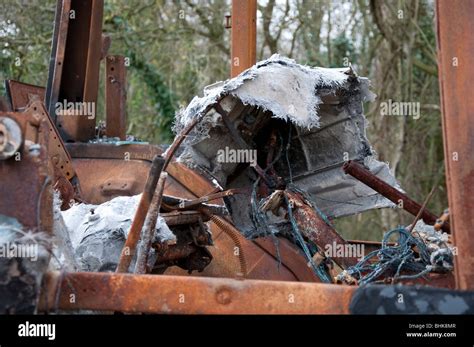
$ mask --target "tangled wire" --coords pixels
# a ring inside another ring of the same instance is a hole
[[[337,276],[336,280],[342,282],[350,282],[355,280],[361,285],[376,281],[382,276],[393,275],[392,281],[404,279],[415,279],[421,277],[434,270],[438,261],[452,263],[452,256],[451,252],[443,253],[439,255],[445,259],[433,259],[432,254],[429,247],[422,238],[413,236],[406,228],[399,227],[384,234],[381,248],[368,254],[359,262],[354,266],[347,269],[342,272]],[[394,245],[389,245],[389,241],[392,235],[398,235],[398,240],[396,240]],[[412,273],[405,275],[400,275],[402,271],[405,273]],[[378,261],[371,261],[376,257]]]

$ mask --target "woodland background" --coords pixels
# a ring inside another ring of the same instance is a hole
[[[257,45],[257,60],[265,59],[275,52],[295,59],[302,64],[327,67],[340,67],[351,63],[359,75],[369,77],[372,82],[372,89],[378,96],[375,102],[365,105],[365,111],[370,124],[367,130],[369,138],[381,160],[388,162],[407,193],[421,203],[434,185],[437,190],[428,207],[438,215],[447,205],[444,174],[441,122],[437,73],[434,2],[430,0],[335,0],[258,0]],[[172,139],[171,126],[175,111],[184,106],[208,84],[228,78],[230,71],[230,31],[225,28],[225,15],[230,14],[230,0],[105,0],[104,31],[112,37],[112,45],[108,54],[121,54],[131,58],[128,73],[128,133],[153,143],[167,143]],[[55,0],[1,0],[0,5],[0,80],[11,79],[38,85],[46,85],[55,7]],[[414,217],[398,209],[372,211],[361,215],[336,220],[336,227],[345,237],[380,240],[383,232],[402,224],[410,223]],[[380,116],[380,103],[389,100],[407,102],[420,102],[422,117]],[[97,110],[103,114],[103,89]],[[4,94],[3,84],[0,93]]]

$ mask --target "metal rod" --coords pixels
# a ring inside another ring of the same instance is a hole
[[[345,254],[339,255],[337,249],[344,249],[348,242],[332,227],[316,212],[314,208],[306,203],[304,198],[298,193],[286,190],[285,193],[293,209],[293,214],[297,224],[304,236],[316,244],[323,253],[328,247],[333,248],[333,256],[330,258],[343,269],[356,265],[358,261],[358,258],[356,254]]]
[[[154,191],[155,191],[159,177],[163,167],[163,160],[161,156],[156,155],[153,160],[144,189],[133,220],[127,239],[121,253],[119,263],[115,272],[128,272],[130,264],[135,254],[136,245],[137,245],[144,222],[150,206]]]
[[[345,173],[350,175],[371,188],[391,201],[396,204],[402,203],[402,208],[414,216],[416,216],[422,207],[421,205],[410,198],[406,195],[382,180],[358,163],[354,161],[348,161],[342,166]],[[424,209],[421,216],[425,223],[432,225],[435,224],[438,217],[429,211]],[[444,231],[449,233],[449,225],[446,224],[443,229]]]
[[[143,229],[141,242],[140,242],[137,254],[137,259],[134,273],[142,274],[146,273],[146,266],[148,261],[148,257],[151,247],[156,228],[156,224],[159,213],[162,198],[166,179],[168,174],[165,172],[161,172],[157,185],[145,222]]]

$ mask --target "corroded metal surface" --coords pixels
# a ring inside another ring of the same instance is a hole
[[[17,111],[21,108],[27,107],[31,102],[36,101],[44,101],[45,95],[45,88],[12,80],[7,80],[5,84],[7,92],[9,98],[11,103],[12,109]]]
[[[120,259],[116,272],[128,272],[131,261],[135,254],[137,244],[140,238],[140,234],[145,221],[146,216],[148,213],[149,209],[163,166],[163,159],[157,155],[153,160],[136,212],[125,244],[121,253]]]
[[[284,192],[288,197],[296,222],[303,235],[316,244],[323,252],[329,247],[343,247],[348,244],[337,232],[334,228],[327,223],[316,211],[312,206],[311,207],[300,194],[288,190]],[[332,258],[338,265],[344,269],[357,264],[358,260],[355,254],[350,256],[334,256]]]
[[[256,61],[256,38],[257,4],[257,0],[249,0],[245,1],[237,0],[232,0],[232,29],[231,38],[232,42],[231,47],[231,77],[234,77],[246,69],[254,65]]]
[[[46,119],[32,109],[25,112],[19,113],[15,112],[0,114],[0,116],[9,118],[15,121],[21,129],[23,142],[20,150],[11,157],[5,160],[0,160],[0,175],[1,179],[0,190],[0,214],[16,218],[24,227],[36,230],[52,230],[52,181],[50,176],[52,167],[48,165],[48,151],[49,133]],[[27,146],[24,141],[29,141]]]
[[[437,1],[438,55],[439,76],[441,96],[444,146],[447,188],[450,211],[450,220],[453,230],[454,243],[458,248],[458,254],[455,258],[455,271],[457,284],[460,289],[474,289],[474,220],[473,216],[474,204],[474,123],[473,119],[474,105],[472,86],[474,79],[474,69],[472,65],[472,58],[474,54],[474,41],[471,36],[474,31],[474,21],[472,17],[474,10],[474,1],[458,1],[454,3],[446,1]]]
[[[16,130],[21,129],[21,136],[14,139],[20,141],[20,148],[12,156],[0,161],[0,230],[2,254],[0,258],[0,314],[18,314],[35,313],[40,283],[49,263],[51,246],[50,242],[53,226],[53,213],[52,168],[48,159],[48,145],[49,131],[46,119],[31,109],[24,112],[16,112],[0,113],[0,118],[7,119],[14,122]],[[13,127],[7,126],[2,130],[4,137],[10,138]],[[14,254],[5,254],[6,249]]]
[[[105,83],[106,117],[106,135],[109,137],[116,137],[124,141],[126,137],[126,74],[125,57],[121,56],[107,56],[106,59],[105,75],[106,79]]]
[[[243,277],[253,279],[259,279],[289,281],[301,281],[316,282],[320,281],[308,266],[305,258],[300,250],[288,240],[281,238],[277,241],[280,252],[280,259],[276,248],[275,240],[248,240],[230,223],[223,219],[214,218],[211,222],[210,226],[213,236],[215,247],[209,247],[214,259],[202,273],[197,275],[216,277]],[[216,187],[207,179],[195,171],[180,163],[171,162],[167,169],[170,176],[164,194],[190,199],[201,196],[206,196],[216,191]],[[184,274],[181,270],[171,269],[166,273],[177,274]],[[216,204],[224,204],[221,199],[212,202]],[[228,228],[222,226],[228,224]]]
[[[67,143],[66,147],[72,158],[74,167],[81,183],[81,191],[83,200],[88,203],[99,204],[109,200],[117,196],[129,196],[139,194],[143,191],[144,186],[153,156],[161,154],[161,150],[156,146],[144,144],[130,144],[118,146],[114,144],[71,143]]]
[[[87,141],[95,136],[96,114],[90,115],[83,114],[84,112],[57,111],[56,102],[86,103],[96,109],[98,91],[100,62],[102,47],[102,36],[103,0],[80,1],[76,0],[64,0],[59,3],[56,18],[56,26],[53,41],[57,45],[53,47],[52,59],[55,63],[50,65],[50,73],[47,91],[47,100],[49,113],[56,123],[62,136],[65,141]],[[76,13],[73,21],[68,17],[69,9],[65,15],[62,10],[68,7]]]
[[[105,273],[49,273],[43,291],[40,309],[44,311],[58,309],[69,310],[86,309],[112,311],[158,313],[203,314],[246,314],[349,314],[349,304],[356,287],[340,286],[316,283],[222,279],[218,278],[171,276],[136,275]],[[55,308],[55,295],[59,295],[58,306]],[[70,296],[74,295],[75,300],[71,303]]]

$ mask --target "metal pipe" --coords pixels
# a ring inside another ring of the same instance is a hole
[[[148,257],[155,232],[156,228],[156,222],[158,217],[166,179],[168,174],[165,172],[161,172],[153,198],[147,215],[142,233],[142,237],[137,254],[137,259],[134,273],[142,274],[146,273],[146,266],[148,261]]]
[[[350,175],[382,195],[394,203],[398,205],[401,203],[403,209],[415,216],[418,214],[422,207],[421,205],[410,198],[406,195],[382,180],[358,163],[354,161],[348,161],[342,166],[345,173]],[[429,211],[424,209],[421,214],[421,218],[428,224],[434,225],[438,217]],[[449,226],[447,223],[442,230],[449,233]]]
[[[135,214],[127,239],[121,253],[119,263],[115,272],[128,272],[130,264],[135,254],[135,251],[145,219],[149,209],[154,192],[156,188],[159,177],[163,167],[163,158],[157,155],[156,155],[153,160],[142,195]]]

